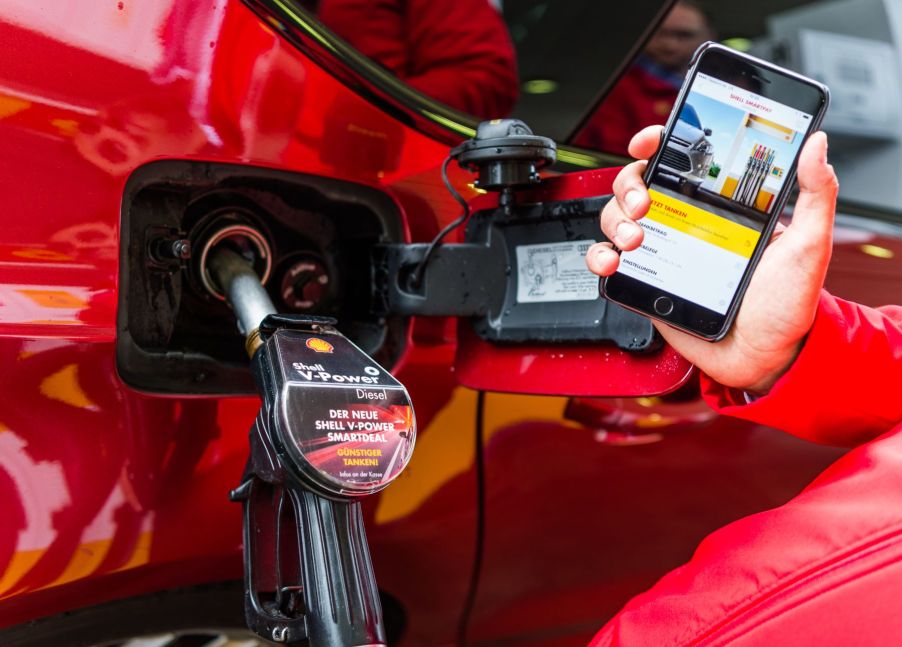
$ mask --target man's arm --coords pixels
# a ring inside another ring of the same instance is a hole
[[[651,590],[633,599],[594,639],[591,646],[725,644],[740,640],[744,645],[805,644],[880,644],[893,634],[892,613],[902,593],[897,574],[902,567],[902,401],[902,308],[871,309],[832,297],[821,290],[832,247],[832,226],[837,184],[826,158],[826,136],[817,133],[804,145],[799,164],[800,193],[791,224],[768,246],[753,276],[733,328],[724,340],[710,344],[655,322],[667,342],[706,373],[705,396],[719,411],[779,427],[821,443],[859,444],[816,479],[806,490],[783,506],[739,520],[713,533],[701,543],[690,562],[661,579]],[[642,242],[642,232],[635,222],[647,212],[649,201],[642,179],[643,161],[624,168],[614,184],[615,197],[601,214],[602,231],[622,249],[636,249]],[[614,273],[620,258],[609,244],[599,243],[586,255],[589,268],[602,276]],[[647,129],[632,139],[631,154],[647,159],[659,144],[660,129]]]
[[[733,326],[721,342],[710,343],[658,321],[654,322],[658,331],[673,348],[720,384],[762,395],[787,371],[798,354],[814,320],[832,249],[832,231],[838,184],[832,168],[827,162],[827,137],[819,132],[811,136],[802,148],[798,164],[799,195],[790,226],[780,229],[765,249],[752,277]],[[613,184],[615,198],[607,203],[601,214],[601,227],[606,236],[623,251],[630,251],[641,245],[645,233],[636,221],[644,217],[650,206],[650,198],[642,176],[648,158],[654,154],[661,141],[661,127],[649,127],[634,136],[629,152],[642,160],[628,165],[619,173]],[[606,241],[592,246],[586,256],[589,269],[602,276],[613,274],[619,263],[619,256]]]
[[[775,426],[808,439],[830,444],[855,445],[890,429],[902,416],[902,340],[900,307],[891,307],[882,312],[837,299],[821,291],[832,248],[832,228],[838,184],[826,158],[827,138],[818,132],[802,148],[798,169],[800,192],[790,225],[778,233],[762,255],[731,331],[721,342],[709,343],[655,321],[662,336],[707,376],[704,386],[708,401],[721,412]],[[644,233],[635,221],[643,217],[649,208],[649,197],[641,176],[646,164],[642,161],[626,166],[614,182],[615,200],[609,201],[601,215],[602,230],[623,250],[639,247]],[[589,269],[602,276],[615,272],[620,260],[609,243],[597,243],[586,256]],[[631,142],[631,153],[643,159],[653,154],[660,142],[660,127],[642,130]],[[743,391],[758,397],[749,404]]]
[[[902,421],[902,307],[894,306],[874,309],[841,300],[822,291],[813,325],[798,356],[789,369],[765,395],[748,403],[743,391],[723,387],[706,376],[701,379],[706,402],[721,413],[782,429],[804,439],[831,445],[852,446],[873,439]]]

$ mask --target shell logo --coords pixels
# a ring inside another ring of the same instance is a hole
[[[309,338],[306,342],[306,346],[318,353],[333,353],[333,345],[323,339],[317,338]]]

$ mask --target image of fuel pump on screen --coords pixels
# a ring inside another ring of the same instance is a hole
[[[705,209],[740,224],[759,229],[771,211],[807,128],[811,116],[700,74],[682,109],[672,136],[666,144],[654,182],[662,193]],[[737,203],[747,208],[737,213]]]

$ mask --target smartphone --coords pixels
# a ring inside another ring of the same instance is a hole
[[[713,342],[723,338],[728,332],[755,267],[768,242],[794,183],[797,161],[804,140],[820,126],[829,102],[829,90],[821,83],[711,42],[700,46],[665,128],[660,148],[650,161],[645,176],[651,200],[650,212],[638,222],[645,229],[642,247],[622,254],[618,271],[601,282],[602,295],[622,306]]]

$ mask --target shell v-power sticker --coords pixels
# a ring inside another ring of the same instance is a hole
[[[290,430],[291,444],[307,466],[344,490],[359,491],[383,486],[395,478],[406,465],[412,453],[416,434],[414,414],[406,389],[389,373],[344,337],[336,334],[325,339],[298,332],[288,332],[273,339],[283,372],[284,388],[291,390],[291,397],[284,398],[283,427]]]

